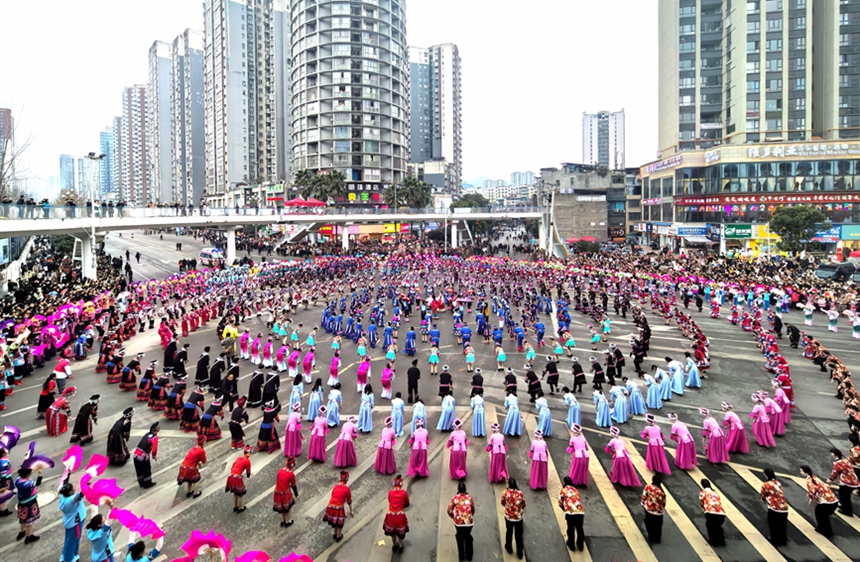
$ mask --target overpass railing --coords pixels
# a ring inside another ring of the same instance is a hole
[[[474,214],[506,214],[515,219],[518,214],[547,212],[545,208],[532,206],[503,206],[468,208],[453,208],[447,212],[433,208],[367,208],[344,206],[330,206],[322,208],[300,207],[275,208],[271,207],[251,208],[234,207],[230,208],[214,208],[208,207],[198,208],[148,207],[100,207],[92,208],[81,206],[75,207],[8,204],[0,206],[0,218],[10,220],[104,218],[165,218],[195,216],[229,217],[252,216],[315,217],[328,215],[367,216],[444,214],[451,219],[465,218]]]

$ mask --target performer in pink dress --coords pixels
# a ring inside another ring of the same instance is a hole
[[[613,462],[610,474],[610,479],[612,483],[616,483],[626,487],[633,487],[638,488],[641,484],[638,476],[627,451],[624,441],[619,437],[620,433],[619,428],[612,426],[610,429],[611,439],[605,448],[605,452],[613,454]]]
[[[357,387],[357,392],[362,393],[366,385],[370,378],[370,374],[371,360],[369,356],[365,356],[361,363],[358,366],[356,375]]]
[[[304,380],[306,384],[310,384],[312,381],[311,377],[313,368],[315,365],[315,348],[311,346],[305,355],[302,361]]]
[[[332,387],[334,384],[338,383],[339,375],[339,369],[341,365],[341,361],[339,351],[335,351],[331,361],[329,371],[330,375],[327,384]]]
[[[273,368],[273,344],[272,339],[270,336],[263,348],[262,359],[262,363],[264,367],[269,368]]]
[[[786,410],[784,405],[787,401],[778,381],[772,379],[772,383],[775,393],[779,392],[783,393],[779,400],[775,398],[771,399],[766,391],[759,391],[764,400],[765,408],[771,419],[771,428],[774,436],[783,436],[786,431],[784,419],[783,415]]]
[[[754,419],[753,426],[753,434],[759,446],[766,448],[771,448],[776,446],[770,422],[770,417],[767,412],[764,403],[764,397],[757,393],[755,393],[750,397],[755,405],[749,417]]]
[[[356,423],[356,417],[351,415],[342,426],[337,442],[334,461],[334,466],[340,468],[352,467],[357,465],[357,459],[353,442],[357,438],[358,434]]]
[[[705,439],[705,450],[708,460],[713,464],[717,464],[729,462],[729,457],[726,438],[724,432],[716,421],[710,414],[709,410],[705,408],[699,408],[700,414],[703,418],[703,430],[702,434]]]
[[[778,380],[774,379],[771,383],[774,389],[774,400],[781,410],[779,423],[784,433],[785,427],[791,423],[791,403],[786,392],[782,387],[782,383]],[[782,433],[777,432],[778,435],[782,435]]]
[[[412,434],[408,441],[412,448],[407,472],[410,477],[420,476],[421,477],[428,477],[429,473],[427,451],[427,447],[429,443],[429,436],[428,432],[424,427],[424,421],[421,417],[415,420],[416,429]]]
[[[302,451],[301,414],[301,403],[294,403],[286,425],[284,444],[284,456],[291,457],[299,457]]]
[[[696,447],[694,439],[686,425],[678,420],[677,414],[669,412],[668,417],[673,423],[671,431],[670,438],[678,443],[675,455],[674,465],[683,470],[690,470],[694,468],[698,465]]]
[[[289,349],[285,346],[281,346],[278,350],[276,354],[276,368],[278,373],[282,373],[288,370],[286,359],[286,353]]]
[[[396,435],[393,426],[393,418],[390,416],[385,419],[385,426],[382,431],[380,442],[379,442],[374,465],[374,470],[384,475],[394,474],[396,471],[396,466],[393,448],[396,440]]]
[[[293,349],[288,357],[287,362],[287,372],[289,378],[294,379],[298,372],[298,367],[301,356],[301,349]],[[288,346],[284,346],[280,349],[288,349]]]
[[[250,352],[249,348],[250,342],[250,336],[249,329],[246,328],[244,332],[240,338],[239,344],[240,354],[240,358],[246,360],[250,359]]]
[[[733,410],[733,406],[727,402],[722,402],[722,409],[725,414],[722,424],[728,429],[727,444],[727,453],[740,453],[745,454],[749,453],[749,446],[745,430],[745,426],[740,418]]]
[[[461,428],[463,422],[459,418],[454,420],[453,424],[454,430],[450,435],[446,446],[451,449],[449,467],[449,472],[452,480],[459,480],[467,477],[467,449],[469,442],[465,433]]]
[[[535,439],[531,443],[529,454],[531,460],[530,477],[530,487],[534,490],[541,490],[546,489],[548,478],[548,448],[546,443],[543,438],[543,432],[539,430],[535,430],[534,435]]]
[[[645,419],[647,424],[641,433],[641,437],[648,440],[648,447],[646,457],[646,464],[648,469],[655,473],[663,473],[669,475],[671,473],[664,446],[665,444],[662,431],[655,423],[655,417],[651,414],[646,414]]]
[[[311,460],[325,463],[327,459],[326,441],[325,437],[329,432],[326,415],[327,410],[325,406],[320,406],[318,410],[318,414],[313,423],[310,440],[308,458]]]
[[[501,427],[497,422],[491,425],[492,433],[488,439],[488,443],[486,451],[491,453],[491,458],[489,472],[489,482],[494,483],[506,482],[508,478],[508,473],[506,459],[507,448],[505,444],[505,436],[501,431]]]
[[[578,424],[574,424],[571,428],[572,433],[567,450],[567,452],[573,454],[569,475],[575,486],[588,486],[588,472],[589,458],[588,445],[586,440],[582,433],[582,427]]]
[[[250,348],[250,352],[251,362],[255,365],[259,366],[261,362],[260,358],[260,354],[262,342],[262,333],[258,333],[258,335],[252,342]]]

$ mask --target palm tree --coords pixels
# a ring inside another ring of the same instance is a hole
[[[397,185],[388,185],[383,192],[383,198],[385,202],[389,207],[396,208],[407,205],[407,195],[406,190],[403,186]]]
[[[346,197],[346,177],[340,170],[331,170],[323,179],[322,190],[318,198],[324,201],[332,200],[335,202],[343,201]]]
[[[409,176],[405,178],[401,189],[406,192],[406,201],[409,207],[414,208],[424,208],[430,205],[432,197],[432,190],[429,185],[413,176]]]
[[[318,175],[313,170],[307,169],[302,169],[295,173],[294,185],[298,188],[299,195],[306,199],[313,196],[320,179]]]

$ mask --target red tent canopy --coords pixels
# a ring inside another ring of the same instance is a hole
[[[590,236],[584,236],[579,240],[586,242],[595,242],[599,241],[595,238]]]
[[[302,207],[309,206],[307,201],[298,197],[295,198],[284,203],[284,206],[291,207]]]
[[[565,240],[565,242],[569,244],[575,243],[579,241],[580,241],[580,239],[575,237],[571,237]]]
[[[326,206],[326,203],[317,199],[313,198],[311,198],[306,201],[306,205],[308,206],[312,206],[319,207]]]

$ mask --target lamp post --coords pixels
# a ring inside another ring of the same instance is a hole
[[[96,245],[95,226],[95,202],[94,198],[95,186],[91,180],[90,182],[90,199],[91,207],[90,211],[91,215],[91,236],[92,254],[91,258],[94,267],[95,266],[96,254],[95,243]],[[90,152],[84,157],[89,160],[96,162],[101,162],[106,156],[106,154],[97,154],[94,152]]]

